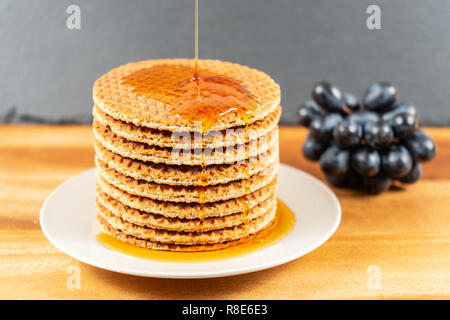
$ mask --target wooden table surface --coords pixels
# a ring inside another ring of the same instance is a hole
[[[44,200],[55,187],[68,178],[94,165],[93,137],[89,126],[0,126],[0,299],[109,299],[283,299],[426,298],[450,298],[450,129],[427,129],[438,145],[438,156],[431,162],[424,165],[424,179],[406,189],[393,191],[377,196],[366,196],[354,191],[334,189],[343,207],[343,219],[335,235],[321,247],[303,257],[279,267],[245,275],[205,280],[173,280],[146,278],[124,275],[95,268],[72,259],[52,246],[44,236],[39,225],[39,210]],[[280,150],[282,162],[304,170],[323,180],[317,164],[306,161],[301,154],[301,145],[307,130],[286,126],[280,130]],[[73,281],[78,272],[80,281]]]

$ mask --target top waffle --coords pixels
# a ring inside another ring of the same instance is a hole
[[[114,69],[104,75],[95,82],[93,92],[95,104],[104,112],[116,119],[144,127],[162,130],[177,131],[181,130],[193,132],[198,131],[198,124],[191,118],[180,116],[174,112],[177,107],[158,97],[167,96],[163,91],[158,95],[144,95],[139,92],[140,88],[127,85],[125,79],[132,79],[135,73],[160,65],[168,65],[180,68],[191,68],[194,64],[193,59],[167,59],[165,60],[151,60],[128,64]],[[262,119],[275,110],[280,105],[280,88],[269,76],[260,71],[237,64],[215,60],[199,60],[199,69],[201,74],[210,75],[218,75],[231,79],[244,87],[258,103],[257,108],[245,119],[231,109],[226,113],[217,118],[208,130],[221,130],[249,124]],[[145,83],[145,77],[142,86],[151,85],[151,83]]]

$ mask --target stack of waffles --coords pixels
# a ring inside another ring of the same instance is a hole
[[[183,93],[172,90],[165,80],[171,72],[178,76],[186,70],[192,72],[193,60],[183,59],[153,60],[129,64],[112,70],[97,80],[94,86],[93,128],[95,139],[95,158],[97,169],[97,219],[102,231],[115,238],[138,247],[161,250],[182,251],[203,251],[220,249],[247,241],[260,231],[269,229],[276,221],[278,158],[278,122],[281,112],[279,86],[267,75],[259,71],[236,64],[212,60],[199,61],[201,79],[203,69],[213,83],[230,86],[221,80],[226,79],[241,93],[245,89],[258,106],[241,112],[231,98],[219,94],[215,99],[222,107],[229,104],[227,109],[196,105],[194,109],[185,109],[193,105]],[[181,100],[174,99],[174,94],[179,96]]]

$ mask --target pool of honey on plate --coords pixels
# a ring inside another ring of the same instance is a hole
[[[295,223],[295,215],[283,201],[277,199],[277,217],[273,224],[269,227],[250,237],[244,242],[228,248],[213,251],[195,252],[181,252],[163,251],[136,247],[116,239],[104,233],[100,233],[97,237],[98,241],[104,246],[109,249],[120,253],[135,257],[153,260],[172,262],[201,262],[218,260],[237,257],[251,253],[275,243],[288,234],[292,229]]]

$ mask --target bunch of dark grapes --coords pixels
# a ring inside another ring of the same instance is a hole
[[[363,190],[370,194],[378,194],[389,189],[394,181],[409,184],[418,181],[422,174],[421,162],[432,160],[436,153],[436,147],[432,139],[423,131],[419,130],[417,109],[412,105],[397,102],[397,89],[391,84],[383,82],[373,84],[365,93],[360,102],[354,94],[342,93],[340,89],[327,82],[320,82],[314,86],[312,93],[312,100],[308,100],[302,104],[298,112],[300,124],[309,128],[310,132],[303,146],[303,153],[306,158],[313,161],[319,161],[321,168],[329,182],[336,187],[353,188]]]

